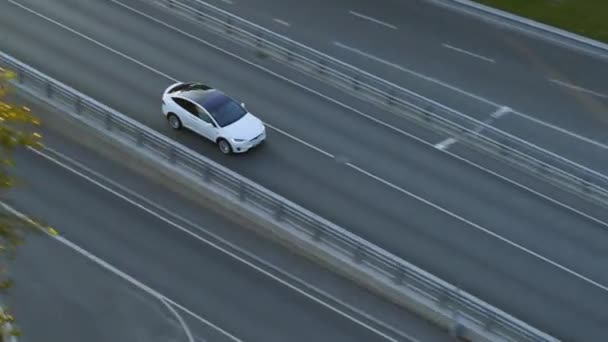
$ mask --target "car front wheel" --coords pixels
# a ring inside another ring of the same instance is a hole
[[[181,120],[175,114],[171,113],[166,117],[169,123],[169,124],[173,129],[177,130],[181,129],[182,125]]]
[[[228,141],[224,139],[219,139],[218,142],[218,146],[220,150],[223,154],[230,154],[232,151],[232,149]]]

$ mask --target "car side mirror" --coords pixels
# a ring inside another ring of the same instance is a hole
[[[244,110],[245,108],[245,104],[243,103],[241,103],[241,106]]]

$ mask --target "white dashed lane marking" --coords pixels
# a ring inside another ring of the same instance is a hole
[[[353,11],[349,11],[350,14],[368,21],[390,28],[394,30],[398,30],[396,26],[385,22],[366,15]]]

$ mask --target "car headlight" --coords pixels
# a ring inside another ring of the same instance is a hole
[[[233,139],[235,138],[231,139],[232,141],[236,143],[240,142],[244,142],[246,140],[244,139]]]

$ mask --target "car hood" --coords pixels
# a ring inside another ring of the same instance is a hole
[[[256,117],[250,113],[248,113],[240,119],[233,123],[228,126],[222,128],[223,134],[226,138],[250,140],[256,137],[261,134],[264,130],[264,126],[261,120]]]

